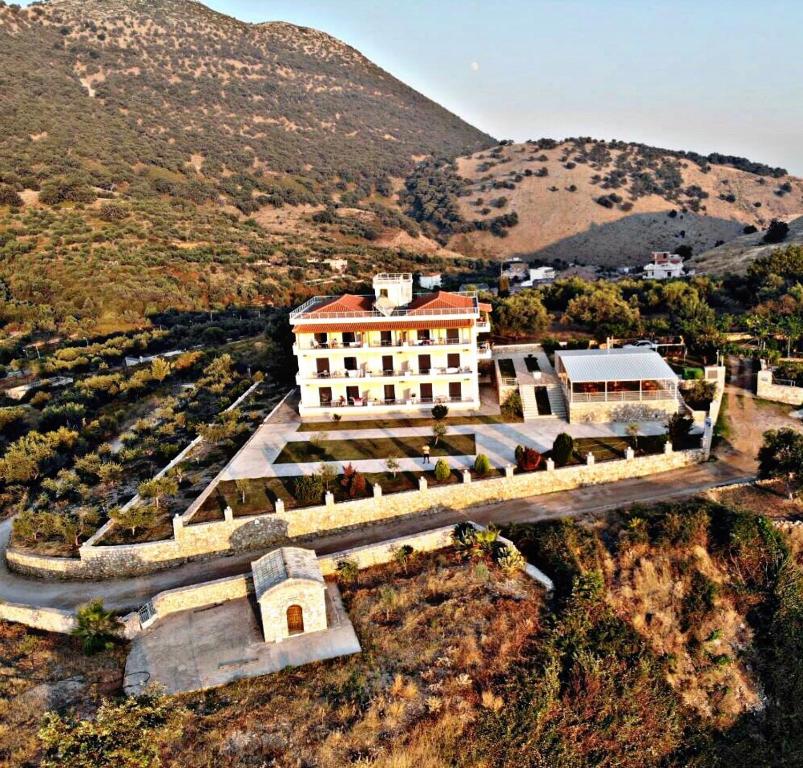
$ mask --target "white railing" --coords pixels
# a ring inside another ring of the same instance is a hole
[[[363,341],[347,342],[334,341],[321,343],[317,342],[306,344],[296,344],[297,349],[306,351],[315,350],[340,350],[363,349],[385,349],[409,347],[432,347],[462,345],[467,346],[471,344],[471,339],[455,339],[437,338],[428,340],[422,339],[417,339],[405,341],[396,340],[377,342],[367,342]]]
[[[408,399],[400,398],[390,399],[378,398],[358,399],[354,401],[334,400],[330,403],[313,406],[304,406],[304,412],[327,411],[333,409],[344,412],[357,411],[367,408],[383,406],[392,406],[412,408],[432,406],[434,404],[465,403],[479,404],[471,397],[461,397],[439,396],[440,397],[424,398],[417,397]]]
[[[341,298],[335,295],[313,297],[292,311],[289,316],[291,321],[306,320],[322,322],[333,319],[347,319],[352,318],[385,320],[395,317],[412,317],[425,318],[429,316],[445,317],[450,315],[462,317],[468,316],[473,317],[480,317],[476,292],[467,292],[460,295],[474,299],[471,307],[423,308],[419,309],[404,307],[396,308],[387,314],[374,310],[350,310],[321,313],[313,316],[305,317],[309,310],[320,303]]]
[[[620,402],[629,402],[671,400],[677,400],[677,392],[672,390],[646,390],[641,392],[637,391],[614,391],[594,393],[581,393],[577,392],[571,393],[564,388],[564,393],[567,399],[575,403]]]
[[[298,381],[323,381],[335,379],[349,380],[355,379],[390,378],[430,377],[460,375],[472,375],[476,372],[468,367],[432,367],[428,369],[410,370],[397,370],[393,369],[381,370],[338,370],[326,372],[314,372],[300,373],[297,378]]]

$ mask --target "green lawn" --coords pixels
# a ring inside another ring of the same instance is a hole
[[[472,455],[476,454],[475,435],[448,435],[440,440],[437,445],[432,445],[431,437],[405,437],[350,440],[325,440],[314,443],[307,441],[288,442],[274,462],[275,464],[290,463],[338,462],[371,459],[385,459],[392,456],[398,458],[418,458],[422,456],[422,448],[429,443],[432,457],[455,455]]]
[[[297,432],[329,432],[347,430],[419,428],[431,426],[435,421],[429,417],[396,417],[382,418],[378,417],[374,419],[347,420],[316,422],[304,422],[298,428]],[[485,424],[518,423],[523,422],[523,417],[500,414],[446,417],[445,422],[448,426],[455,426]]]

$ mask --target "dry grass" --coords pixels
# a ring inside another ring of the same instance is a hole
[[[38,748],[36,733],[40,721],[46,709],[58,702],[57,690],[46,686],[81,676],[84,682],[75,703],[81,713],[87,715],[92,713],[102,697],[116,694],[120,689],[126,647],[121,646],[93,657],[83,656],[77,643],[70,637],[39,632],[17,624],[0,622],[0,766],[32,765]]]
[[[439,768],[455,764],[465,733],[482,711],[505,707],[498,680],[511,665],[522,658],[526,643],[538,632],[542,601],[539,587],[522,574],[511,578],[461,562],[454,552],[446,551],[417,558],[405,574],[395,566],[383,566],[360,572],[359,583],[343,587],[344,598],[363,647],[363,654],[240,683],[206,694],[187,697],[184,702],[199,715],[183,739],[179,752],[168,756],[167,765],[219,766],[270,765],[283,766],[314,765],[326,768],[357,763],[385,768]]]

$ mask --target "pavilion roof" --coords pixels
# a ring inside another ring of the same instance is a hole
[[[609,350],[558,350],[555,354],[560,360],[569,379],[573,382],[633,381],[644,380],[677,380],[678,376],[657,352],[643,349],[613,349]]]

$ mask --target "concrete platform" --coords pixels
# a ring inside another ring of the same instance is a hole
[[[328,582],[326,596],[328,630],[296,636],[279,643],[264,643],[256,605],[247,597],[217,605],[173,614],[161,620],[134,639],[125,667],[124,690],[130,695],[137,695],[148,683],[158,683],[169,694],[197,691],[222,685],[239,679],[273,673],[289,666],[298,666],[317,661],[360,652],[361,648],[352,624],[345,610],[336,584]]]

